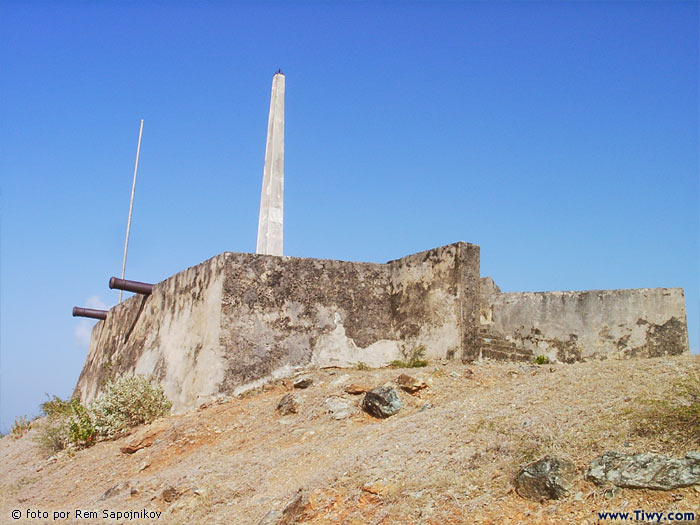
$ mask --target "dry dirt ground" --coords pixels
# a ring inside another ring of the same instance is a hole
[[[583,479],[589,462],[606,450],[665,453],[679,456],[692,449],[688,441],[639,433],[642,400],[667,396],[674,381],[700,371],[700,357],[688,356],[536,366],[516,363],[434,364],[421,369],[310,370],[315,382],[307,389],[294,391],[303,401],[298,413],[282,416],[275,409],[280,398],[292,388],[290,382],[282,382],[185,414],[165,417],[118,440],[101,442],[70,457],[64,451],[49,459],[34,441],[42,421],[20,439],[5,435],[0,441],[0,523],[53,523],[53,512],[68,511],[69,519],[56,522],[104,523],[102,511],[146,510],[163,512],[159,519],[123,520],[119,523],[258,524],[269,511],[280,511],[302,491],[295,522],[346,524],[412,523],[435,524],[462,523],[610,523],[598,520],[597,511],[676,511],[700,513],[700,485],[667,492],[599,487]],[[569,457],[577,466],[579,477],[570,495],[564,500],[537,502],[522,499],[513,490],[513,479],[521,466],[548,453]],[[415,396],[401,392],[402,411],[386,420],[375,419],[358,409],[362,396],[343,392],[352,382],[376,387],[395,380],[403,372],[425,380],[430,386]],[[350,400],[355,411],[346,419],[336,420],[325,410],[324,401],[333,396]],[[100,519],[75,520],[75,509],[97,512]],[[49,512],[48,519],[26,519],[27,509]],[[144,447],[131,455],[119,450],[127,445],[140,443]],[[10,518],[15,508],[23,514],[20,520]]]

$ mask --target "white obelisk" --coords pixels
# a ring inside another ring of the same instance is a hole
[[[284,105],[285,77],[279,70],[273,77],[267,136],[260,209],[256,253],[261,254],[282,256],[283,252],[283,204],[284,182]]]

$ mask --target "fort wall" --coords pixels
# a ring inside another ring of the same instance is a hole
[[[295,369],[311,365],[320,367],[366,365],[376,367],[407,357],[422,344],[429,359],[459,358],[475,355],[476,348],[465,350],[464,344],[478,344],[479,246],[458,243],[423,252],[385,264],[361,263],[226,252],[155,285],[150,296],[134,296],[111,309],[106,319],[95,324],[88,357],[75,390],[84,402],[92,401],[106,378],[116,374],[151,374],[160,381],[177,411],[192,408],[213,397],[235,394],[274,378],[290,375]]]
[[[683,290],[675,288],[565,292],[502,293],[490,278],[479,278],[480,247],[460,242],[381,264],[225,252],[156,284],[149,296],[136,295],[111,309],[104,320],[95,325],[87,358],[75,390],[84,402],[92,401],[107,378],[120,374],[154,375],[178,411],[190,409],[216,397],[234,395],[275,378],[287,376],[302,367],[348,367],[363,363],[374,368],[408,358],[421,347],[429,360],[459,359],[470,362],[481,358],[532,361],[535,356],[546,355],[551,361],[570,362],[592,359],[650,357],[689,352]]]
[[[481,353],[483,357],[503,359],[532,360],[535,356],[546,355],[550,361],[571,362],[592,359],[643,357],[655,357],[689,352],[684,293],[679,288],[503,293],[486,284],[482,293],[480,319]]]

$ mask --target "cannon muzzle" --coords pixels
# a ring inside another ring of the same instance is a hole
[[[73,317],[84,317],[96,319],[105,320],[109,311],[104,310],[90,309],[77,307],[73,307]]]
[[[109,288],[123,290],[136,293],[143,295],[150,295],[154,285],[146,283],[122,279],[111,277],[109,283]]]

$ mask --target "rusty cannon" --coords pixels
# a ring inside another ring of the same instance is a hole
[[[73,317],[82,317],[105,320],[109,311],[104,310],[83,308],[79,307],[74,307],[72,313]]]
[[[114,277],[111,277],[109,281],[109,289],[117,289],[131,292],[143,295],[150,295],[154,286],[155,285],[141,282],[122,279]]]

